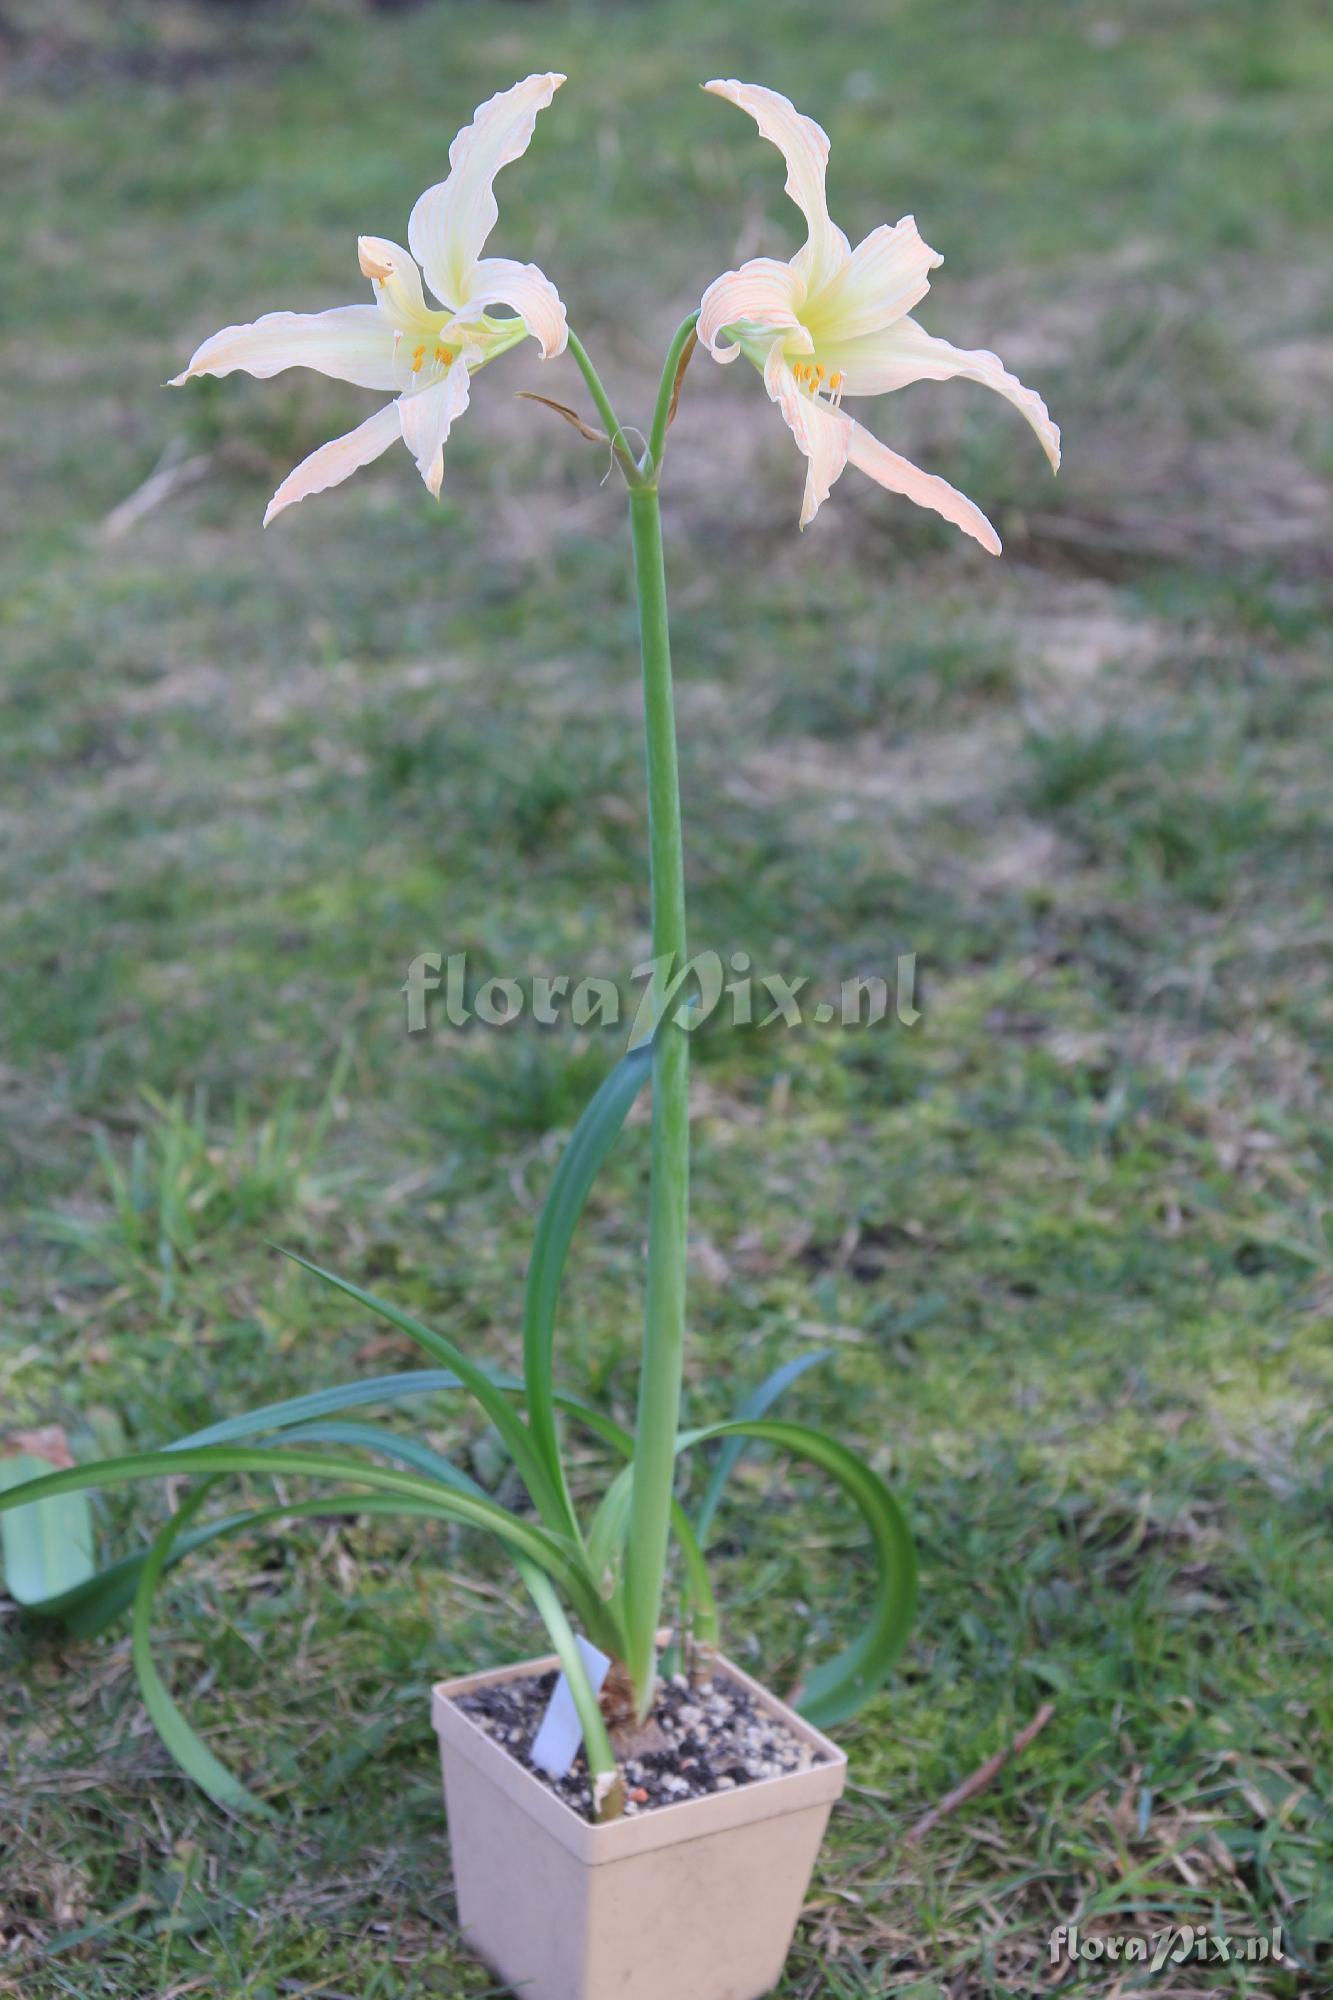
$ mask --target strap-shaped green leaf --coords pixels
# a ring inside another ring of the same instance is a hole
[[[679,1501],[672,1500],[672,1523],[686,1569],[686,1614],[691,1633],[702,1646],[717,1646],[719,1633],[719,1614],[706,1563],[692,1523]],[[555,1404],[591,1430],[622,1457],[633,1460],[634,1437],[620,1425],[579,1398],[556,1391]],[[615,1646],[616,1656],[624,1659],[623,1639]],[[619,1600],[613,1600],[611,1610],[619,1612]],[[627,1527],[628,1509],[622,1524]],[[625,1470],[632,1474],[632,1465]]]
[[[415,1395],[451,1390],[464,1386],[453,1370],[421,1370],[388,1374],[345,1385],[337,1385],[279,1401],[206,1426],[164,1447],[169,1450],[224,1443],[336,1414],[354,1407],[393,1402]],[[507,1386],[508,1379],[486,1370],[497,1387]]]
[[[66,1493],[180,1473],[255,1472],[269,1477],[276,1473],[353,1482],[400,1496],[406,1511],[433,1513],[493,1532],[510,1549],[533,1560],[557,1582],[583,1619],[595,1624],[601,1609],[578,1548],[548,1528],[513,1514],[489,1499],[453,1490],[423,1475],[279,1446],[224,1445],[129,1455],[56,1472],[0,1496],[0,1513],[18,1504],[30,1504]]]
[[[625,1465],[608,1486],[592,1520],[587,1537],[588,1560],[600,1592],[619,1617],[623,1617],[623,1547],[628,1526],[633,1474],[631,1463]]]
[[[151,1617],[154,1594],[180,1532],[188,1526],[206,1498],[214,1481],[205,1479],[164,1525],[147,1555],[136,1592],[132,1625],[132,1660],[142,1699],[161,1741],[181,1770],[219,1805],[230,1810],[266,1814],[271,1810],[253,1795],[210,1750],[185,1719],[166,1686],[152,1654]]]
[[[345,1444],[372,1450],[438,1481],[451,1489],[486,1500],[490,1497],[483,1486],[441,1454],[417,1439],[403,1436],[381,1425],[344,1421],[331,1420],[298,1425],[284,1432],[285,1440]]]
[[[385,1375],[288,1399],[206,1427],[164,1448],[171,1451],[231,1441],[285,1428],[289,1434],[298,1429],[313,1442],[310,1420],[369,1404],[399,1401],[420,1394],[431,1394],[461,1386],[454,1372],[425,1370]],[[150,1551],[146,1548],[106,1566],[83,1583],[40,1605],[41,1612],[57,1617],[77,1637],[90,1639],[109,1627],[132,1604],[140,1573]],[[227,1520],[177,1535],[165,1564],[172,1567],[194,1548],[228,1530]],[[418,1455],[416,1469],[439,1475],[439,1463],[431,1467]],[[512,1391],[521,1385],[497,1373],[492,1379]],[[240,1525],[259,1519],[251,1512],[228,1518]],[[376,1442],[396,1434],[373,1430]],[[370,1436],[341,1440],[369,1444]],[[321,1441],[337,1442],[325,1429]],[[458,1481],[468,1476],[458,1471]]]
[[[94,1569],[92,1521],[88,1503],[82,1491],[69,1492],[15,1508],[0,1523],[0,1575],[11,1598],[26,1608],[45,1613],[68,1592],[86,1583]],[[51,1470],[49,1461],[28,1452],[0,1459],[0,1493],[27,1485]]]
[[[606,1077],[581,1116],[557,1166],[536,1232],[526,1287],[524,1321],[524,1377],[531,1438],[552,1483],[556,1485],[571,1519],[574,1513],[565,1480],[556,1425],[553,1374],[554,1332],[560,1287],[572,1238],[594,1179],[622,1127],[632,1103],[651,1074],[653,1046],[651,1038],[632,1048]]]
[[[495,1384],[487,1370],[477,1365],[450,1341],[405,1312],[355,1284],[289,1250],[285,1255],[407,1334],[440,1361],[446,1362],[486,1411],[508,1449],[534,1503],[547,1525],[577,1542],[580,1530],[562,1483],[551,1478],[543,1453],[534,1448],[534,1437],[506,1393]]]
[[[60,1621],[66,1630],[82,1640],[98,1636],[133,1605],[141,1573],[151,1553],[151,1545],[113,1562],[79,1586],[34,1608]],[[177,1536],[162,1568],[173,1567],[193,1549],[260,1517],[252,1513],[229,1516]]]
[[[797,1357],[779,1367],[742,1401],[735,1413],[737,1421],[763,1417],[785,1390],[811,1368],[830,1357],[831,1351],[826,1349]],[[694,1528],[701,1546],[706,1546],[715,1512],[727,1483],[749,1440],[742,1437],[731,1437],[723,1446],[718,1455],[702,1501],[694,1517]]]
[[[704,1555],[688,1515],[679,1501],[673,1499],[672,1508],[673,1529],[680,1547],[686,1573],[686,1623],[694,1641],[705,1648],[715,1648],[719,1642],[719,1613]]]
[[[394,1494],[372,1493],[322,1495],[313,1499],[288,1502],[218,1519],[184,1533],[183,1528],[214,1482],[207,1479],[173,1516],[150,1548],[114,1568],[119,1572],[133,1565],[137,1586],[129,1593],[135,1600],[134,1662],[144,1700],[170,1754],[184,1772],[220,1804],[235,1811],[268,1811],[203,1744],[167,1693],[150,1654],[150,1603],[166,1571],[192,1549],[229,1536],[304,1517],[434,1514],[437,1510]],[[76,1616],[70,1623],[87,1637]]]
[[[764,1418],[733,1420],[683,1434],[677,1446],[682,1451],[726,1437],[752,1437],[778,1446],[826,1470],[856,1504],[871,1533],[876,1565],[875,1596],[870,1620],[842,1653],[811,1671],[795,1703],[802,1713],[820,1728],[832,1725],[856,1712],[883,1684],[906,1641],[916,1609],[917,1569],[915,1550],[904,1517],[885,1483],[848,1448],[821,1431],[794,1422]]]
[[[516,1564],[551,1637],[567,1682],[583,1732],[584,1746],[592,1783],[596,1817],[602,1821],[616,1817],[623,1810],[624,1794],[608,1732],[573,1630],[549,1578],[519,1557]]]
[[[237,1812],[269,1812],[213,1753],[192,1728],[169,1693],[152,1654],[151,1617],[154,1594],[182,1536],[216,1482],[206,1478],[166,1523],[143,1560],[133,1606],[132,1657],[143,1701],[163,1743],[181,1770],[220,1806]],[[403,1438],[381,1426],[330,1420],[307,1423],[288,1431],[288,1437],[313,1442],[349,1444],[376,1450],[455,1490],[487,1499],[483,1489],[438,1453],[414,1438]],[[221,1534],[282,1513],[276,1508],[246,1517],[232,1517],[216,1530]],[[538,1577],[547,1592],[553,1588],[542,1572],[523,1556],[514,1557],[526,1582]],[[196,1547],[207,1530],[195,1536]]]

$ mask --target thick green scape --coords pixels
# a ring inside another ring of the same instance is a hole
[[[1328,18],[1308,0],[1099,7],[894,4],[731,6],[91,7],[8,7],[0,72],[4,526],[0,556],[5,896],[0,1402],[6,1429],[63,1421],[79,1458],[142,1452],[331,1381],[349,1401],[290,1413],[290,1424],[366,1419],[424,1444],[510,1508],[521,1490],[497,1434],[478,1433],[444,1363],[395,1395],[419,1356],[409,1335],[266,1248],[281,1241],[443,1335],[515,1393],[527,1259],[557,1153],[625,1040],[537,1026],[405,1035],[400,983],[417,952],[467,950],[472,981],[531,967],[626,980],[625,937],[648,945],[633,614],[606,458],[536,408],[490,396],[452,446],[441,509],[390,465],[259,534],[264,497],[305,450],[366,413],[358,392],[298,378],[158,394],[199,337],[233,315],[348,298],[358,226],[393,230],[473,103],[530,66],[572,78],[504,203],[505,250],[558,272],[622,416],[646,424],[671,327],[738,250],[791,254],[791,218],[767,159],[696,92],[704,75],[764,75],[824,117],[848,230],[909,210],[947,254],[925,323],[956,340],[987,339],[1042,386],[1071,446],[1057,489],[982,395],[904,392],[883,435],[990,504],[1008,553],[991,566],[906,507],[848,487],[798,540],[799,467],[754,384],[694,360],[668,449],[667,516],[693,943],[811,983],[806,998],[916,952],[918,1025],[865,1031],[704,1028],[694,1039],[694,1211],[686,1427],[719,1423],[794,1354],[832,1353],[780,1406],[866,1454],[904,1500],[928,1606],[886,1692],[837,1729],[854,1766],[782,1991],[805,2000],[1024,2000],[1050,1978],[1050,1929],[1283,1931],[1290,1966],[1179,1966],[1176,1990],[1303,2000],[1324,1981],[1330,1924],[1327,1083],[1327,484]],[[457,2000],[490,1988],[456,1937],[426,1703],[433,1679],[541,1648],[542,1624],[489,1538],[346,1481],[309,1489],[247,1473],[214,1489],[153,1615],[159,1672],[187,1724],[275,1817],[225,1816],[183,1780],[146,1724],[125,1626],[143,1563],[109,1580],[95,1649],[8,1610],[0,1620],[0,1989],[35,2000],[116,2000],[185,1988],[243,1999]],[[705,1536],[730,1647],[780,1693],[805,1683],[872,1607],[873,1570],[841,1494],[819,1471],[755,1442]],[[558,1375],[627,1434],[647,1150],[635,1110],[588,1198],[563,1285]],[[1021,1760],[917,1844],[907,1830],[1051,1699],[1057,1714]],[[167,1504],[150,1482],[97,1501],[98,1552],[151,1548]],[[588,1521],[619,1448],[564,1414],[569,1494]],[[170,452],[206,462],[120,534],[103,525]],[[660,316],[638,339],[606,340],[632,316],[650,231]],[[682,1459],[679,1493],[695,1520],[724,1440]],[[572,362],[512,380],[589,409]]]

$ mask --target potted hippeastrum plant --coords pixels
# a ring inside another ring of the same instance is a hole
[[[882,1687],[904,1643],[915,1608],[915,1554],[901,1512],[882,1479],[839,1439],[768,1412],[810,1358],[780,1368],[730,1420],[681,1433],[679,1417],[685,1325],[690,1011],[677,982],[688,961],[681,820],[659,497],[667,434],[696,343],[720,360],[750,359],[807,460],[802,527],[848,464],[957,525],[995,554],[1000,540],[972,501],[890,451],[847,413],[844,400],[956,375],[989,386],[1017,405],[1056,465],[1059,438],[1042,402],[987,352],[955,349],[910,318],[937,261],[910,218],[873,230],[855,250],[827,214],[825,133],[776,92],[725,80],[705,87],[748,112],[787,159],[787,190],[805,216],[807,240],[788,264],[760,257],[716,279],[670,341],[647,431],[632,445],[553,285],[535,266],[481,254],[498,215],[492,188],[499,169],[520,156],[563,77],[546,73],[493,97],[450,147],[450,175],[415,204],[406,248],[362,236],[358,256],[374,298],[319,314],[274,313],[205,340],[178,381],[241,370],[263,378],[299,365],[392,397],[356,429],[318,449],[281,483],[264,518],[339,482],[402,438],[433,495],[441,488],[445,443],[485,365],[530,337],[548,361],[568,350],[583,375],[601,428],[554,406],[611,452],[626,487],[641,635],[655,978],[651,1026],[597,1090],[558,1163],[536,1234],[526,1286],[521,1379],[500,1372],[391,1303],[312,1263],[306,1268],[414,1341],[432,1366],[313,1392],[215,1423],[161,1450],[46,1471],[39,1452],[0,1464],[10,1589],[86,1637],[131,1611],[135,1667],[147,1709],[178,1765],[224,1807],[269,1811],[200,1741],[171,1697],[152,1659],[150,1613],[159,1579],[193,1548],[279,1520],[399,1512],[491,1532],[510,1555],[550,1635],[550,1656],[440,1685],[434,1693],[463,1930],[481,1954],[532,2000],[747,2000],[778,1979],[845,1759],[825,1735]],[[869,1618],[839,1655],[812,1671],[788,1708],[719,1653],[719,1616],[703,1552],[720,1491],[743,1447],[756,1440],[817,1466],[840,1486],[867,1528],[874,1575]],[[652,1088],[647,1275],[634,1432],[555,1383],[554,1343],[562,1273],[590,1187],[640,1091]],[[472,1395],[508,1450],[527,1498],[510,1510],[424,1442],[348,1413],[446,1392]],[[95,1573],[79,1499],[86,1489],[166,1476],[195,1482],[149,1546]],[[220,1478],[232,1472],[311,1481],[316,1494],[222,1517],[202,1511]],[[571,1489],[561,1435],[569,1423],[591,1432],[621,1464],[590,1513]],[[715,1458],[703,1504],[691,1520],[675,1494],[678,1459],[711,1448]],[[669,1547],[679,1552],[679,1591],[666,1632]]]

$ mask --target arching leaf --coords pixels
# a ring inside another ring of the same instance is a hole
[[[498,1430],[533,1501],[547,1526],[578,1541],[578,1527],[562,1485],[552,1481],[543,1454],[534,1447],[533,1435],[507,1395],[493,1381],[489,1373],[448,1340],[397,1307],[292,1251],[285,1252],[292,1260],[404,1332],[458,1375],[462,1386],[472,1392]]]
[[[916,1609],[917,1567],[914,1547],[903,1515],[885,1483],[848,1448],[821,1431],[793,1422],[760,1418],[720,1423],[682,1435],[677,1446],[682,1452],[724,1437],[752,1437],[778,1446],[826,1470],[856,1504],[870,1532],[877,1567],[871,1619],[841,1654],[810,1672],[795,1704],[816,1726],[827,1727],[851,1715],[882,1686],[905,1643]]]
[[[292,1397],[210,1425],[163,1448],[172,1451],[259,1436],[271,1430],[292,1430],[315,1419],[351,1408],[441,1392],[462,1386],[453,1371],[422,1370],[385,1375]],[[76,1636],[89,1639],[104,1630],[132,1604],[141,1571],[150,1551],[147,1547],[108,1565],[78,1586],[31,1607],[58,1619]],[[180,1533],[174,1541],[164,1567],[173,1567],[192,1549],[228,1530],[226,1521]],[[497,1373],[492,1379],[510,1392],[520,1384]],[[227,1518],[241,1525],[261,1518],[251,1512]],[[41,1468],[34,1468],[27,1476],[34,1477]]]
[[[577,1548],[548,1528],[513,1514],[489,1499],[447,1488],[423,1475],[294,1449],[284,1446],[221,1445],[130,1455],[58,1471],[0,1496],[0,1512],[61,1494],[180,1473],[252,1472],[349,1481],[400,1496],[407,1511],[433,1513],[493,1532],[510,1550],[527,1557],[553,1577],[582,1616],[595,1622],[601,1609]]]
[[[370,1377],[362,1381],[309,1392],[210,1424],[164,1447],[169,1450],[224,1443],[335,1414],[351,1408],[455,1389],[463,1386],[460,1377],[451,1370],[419,1370]],[[499,1387],[506,1387],[506,1379],[492,1374],[491,1379]]]
[[[165,1748],[183,1772],[220,1806],[233,1811],[267,1814],[271,1810],[252,1794],[210,1750],[186,1720],[166,1686],[153,1657],[151,1639],[151,1615],[154,1594],[179,1533],[188,1526],[206,1498],[214,1482],[205,1479],[164,1525],[149,1551],[141,1573],[135,1599],[132,1626],[132,1658],[143,1702]]]
[[[736,1420],[762,1418],[787,1388],[811,1368],[829,1358],[832,1350],[821,1350],[791,1359],[770,1374],[735,1410]],[[749,1441],[743,1437],[728,1438],[717,1456],[706,1491],[694,1518],[694,1528],[701,1547],[707,1544],[713,1518],[725,1487]]]
[[[486,1500],[490,1497],[484,1487],[442,1455],[417,1439],[403,1436],[381,1425],[330,1420],[303,1424],[285,1431],[284,1438],[295,1441],[347,1444],[372,1450],[438,1481],[451,1489]]]
[[[280,1504],[222,1518],[184,1532],[215,1481],[206,1479],[172,1516],[149,1548],[116,1569],[123,1572],[132,1562],[137,1581],[130,1593],[134,1600],[133,1655],[136,1674],[147,1709],[174,1761],[221,1806],[241,1812],[268,1811],[210,1751],[190,1726],[165,1687],[151,1654],[151,1604],[167,1569],[191,1550],[229,1536],[304,1517],[324,1519],[337,1514],[355,1516],[432,1514],[438,1511],[395,1494],[373,1493],[323,1495],[318,1498]],[[526,1575],[542,1573],[520,1557]],[[87,1637],[87,1628],[71,1621]]]

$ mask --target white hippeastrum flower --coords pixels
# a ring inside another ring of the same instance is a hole
[[[499,216],[492,185],[499,170],[526,152],[539,114],[565,79],[560,73],[534,75],[483,104],[449,147],[449,177],[420,195],[407,225],[411,253],[385,238],[362,236],[358,246],[361,271],[372,283],[376,303],[343,306],[317,314],[273,312],[252,323],[225,328],[202,344],[173,386],[205,374],[224,376],[238,369],[263,379],[297,365],[364,388],[395,392],[395,399],[349,433],[321,446],[290,473],[268,503],[264,523],[295,502],[333,486],[377,458],[400,436],[411,452],[429,492],[438,497],[442,481],[444,445],[454,421],[468,406],[471,375],[531,334],[546,359],[562,352],[568,339],[565,310],[555,288],[535,265],[480,254]],[[485,308],[507,306],[514,316],[493,317]],[[422,273],[441,309],[427,303]]]
[[[730,80],[713,80],[703,87],[746,110],[787,161],[786,191],[807,218],[808,240],[789,263],[759,257],[719,277],[703,295],[698,336],[720,362],[744,354],[758,367],[808,463],[800,526],[808,524],[849,462],[886,487],[942,515],[997,555],[1002,545],[992,525],[972,502],[941,478],[927,474],[883,445],[842,409],[843,397],[878,395],[917,381],[961,377],[987,385],[1012,402],[1034,429],[1054,469],[1058,469],[1060,438],[1041,398],[1018,381],[991,351],[960,349],[927,333],[909,314],[928,289],[928,272],[943,260],[921,240],[912,216],[875,229],[854,249],[828,214],[825,180],[830,143],[823,129],[775,91]]]

